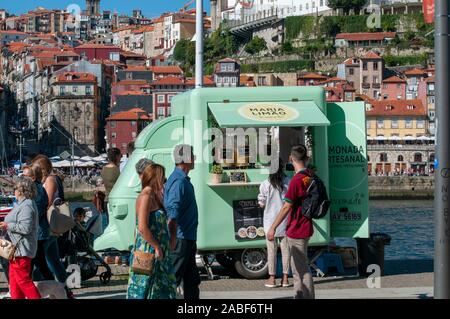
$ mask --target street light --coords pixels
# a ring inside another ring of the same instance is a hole
[[[204,34],[203,15],[203,0],[197,0],[196,3],[196,50],[195,73],[195,87],[200,89],[203,85],[203,50],[204,46],[203,43],[204,39],[203,38]]]
[[[19,170],[23,169],[22,168],[22,161],[23,163],[22,156],[23,158],[22,153],[22,147],[24,146],[23,141],[22,135],[22,131],[20,131],[19,136],[18,147],[19,145],[19,162],[20,160],[19,166]]]
[[[435,234],[434,277],[434,297],[438,299],[450,299],[450,224],[449,220],[450,202],[449,194],[450,186],[450,115],[449,108],[450,100],[449,79],[450,73],[449,56],[450,52],[449,39],[450,8],[448,0],[435,0],[435,23],[436,84],[436,124],[437,128],[436,145],[435,189],[434,210]]]

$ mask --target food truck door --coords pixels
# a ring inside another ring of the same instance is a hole
[[[327,103],[327,115],[331,124],[328,128],[329,166],[329,194],[332,202],[330,210],[331,232],[331,237],[369,238],[369,204],[367,157],[365,103],[361,102],[350,102],[346,103]]]

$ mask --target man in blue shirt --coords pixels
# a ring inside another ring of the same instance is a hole
[[[177,145],[173,153],[176,166],[173,172],[166,182],[164,194],[164,205],[168,213],[171,236],[172,259],[178,287],[183,280],[184,299],[199,299],[199,292],[200,278],[199,271],[196,265],[196,254],[197,248],[196,243],[197,237],[198,215],[198,210],[193,186],[188,175],[190,171],[194,169],[195,156],[193,154],[193,148],[189,145]]]

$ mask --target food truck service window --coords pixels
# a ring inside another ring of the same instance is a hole
[[[210,115],[210,126],[222,129],[222,143],[227,146],[221,155],[224,168],[256,168],[261,165],[272,155],[274,151],[279,152],[284,161],[287,161],[288,150],[292,144],[304,143],[302,127],[311,126],[326,126],[330,124],[327,118],[313,101],[290,101],[281,103],[267,102],[244,103],[230,102],[208,104]],[[262,156],[261,151],[265,148],[260,144],[267,140],[267,149]],[[240,144],[238,134],[243,134]],[[264,138],[261,134],[265,134]]]

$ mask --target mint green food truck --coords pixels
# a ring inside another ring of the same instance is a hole
[[[195,89],[174,97],[172,101],[172,116],[153,122],[141,132],[135,143],[135,150],[109,196],[108,206],[110,221],[105,233],[95,241],[94,247],[97,251],[111,248],[123,251],[131,249],[134,240],[135,224],[135,201],[142,188],[134,166],[140,159],[145,157],[165,166],[167,178],[174,168],[173,150],[175,145],[183,143],[192,145],[196,156],[195,169],[189,173],[195,190],[199,213],[198,240],[198,254],[206,256],[215,255],[218,262],[225,266],[232,266],[245,278],[260,278],[267,275],[267,261],[264,231],[262,227],[263,211],[258,205],[257,198],[260,183],[268,177],[271,163],[266,159],[273,158],[274,151],[287,163],[291,146],[300,143],[310,146],[312,161],[317,173],[326,185],[332,204],[329,212],[324,219],[314,220],[315,232],[310,241],[310,246],[327,245],[333,237],[369,238],[368,203],[368,183],[365,109],[364,102],[326,103],[324,89],[320,87],[257,87],[253,88],[203,88]],[[243,143],[234,145],[237,132],[244,133]],[[214,181],[211,177],[212,166],[222,177]],[[293,176],[288,164],[286,173]]]

